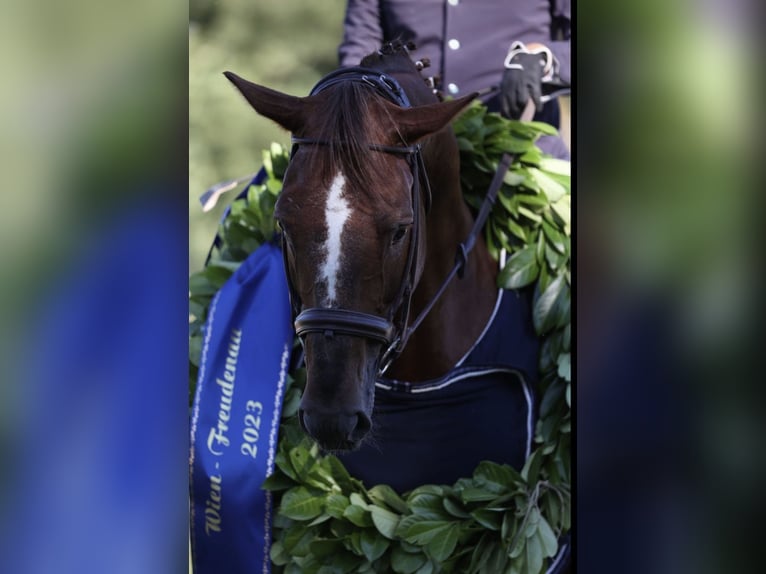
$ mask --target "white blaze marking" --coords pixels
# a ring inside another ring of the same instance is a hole
[[[325,214],[327,230],[327,239],[325,245],[325,259],[321,274],[327,285],[328,306],[335,303],[337,277],[340,270],[341,246],[341,237],[346,222],[351,214],[351,210],[348,203],[343,196],[346,181],[342,173],[338,173],[333,180],[328,193]]]

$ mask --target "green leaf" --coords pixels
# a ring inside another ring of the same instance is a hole
[[[511,559],[515,559],[522,555],[525,547],[526,539],[522,532],[518,532],[513,540],[508,554]]]
[[[518,289],[530,284],[536,279],[539,273],[539,268],[536,256],[536,246],[530,245],[518,251],[511,256],[499,274],[498,279],[498,285],[504,289]]]
[[[460,151],[474,152],[475,148],[472,142],[468,139],[464,137],[458,137],[457,139],[458,147]]]
[[[519,160],[527,164],[534,165],[538,165],[541,160],[543,155],[540,149],[536,147],[532,147],[523,153],[519,158]]]
[[[562,233],[556,229],[549,223],[546,221],[542,221],[542,228],[549,242],[553,247],[557,251],[563,255],[568,254],[568,238]]]
[[[436,562],[444,562],[454,551],[458,541],[460,530],[460,526],[453,523],[439,536],[431,540],[427,545],[427,550]]]
[[[527,192],[525,193],[516,193],[515,197],[516,197],[519,202],[526,204],[534,208],[542,208],[546,207],[550,204],[548,198],[543,194],[538,194],[535,192],[531,193]]]
[[[531,506],[531,508],[529,508],[526,525],[525,536],[529,538],[535,535],[541,516],[539,509],[535,506]]]
[[[358,556],[362,556],[363,554],[361,547],[361,532],[364,530],[357,529],[344,538],[343,541],[344,547],[349,550],[353,553]]]
[[[269,150],[263,150],[261,154],[263,166],[268,175],[272,175],[273,173],[272,155]],[[272,142],[272,149],[275,144]]]
[[[469,487],[464,489],[460,493],[460,498],[464,503],[475,502],[486,502],[494,499],[497,495],[482,488]]]
[[[428,520],[428,518],[423,517],[416,514],[411,514],[409,515],[403,516],[400,520],[395,533],[395,538],[399,539],[403,539],[411,526],[416,523]]]
[[[553,272],[559,272],[559,269],[568,261],[568,256],[560,253],[552,247],[550,243],[546,243],[545,248],[545,257],[548,264]]]
[[[370,529],[362,531],[360,541],[361,549],[365,557],[371,562],[373,562],[379,558],[388,549],[390,542],[385,538],[381,536],[374,530]]]
[[[559,331],[553,331],[544,338],[540,353],[540,365],[542,372],[548,374],[551,370],[555,371],[559,354],[562,352],[562,333]]]
[[[489,532],[481,536],[472,553],[470,564],[468,570],[470,572],[485,572],[484,567],[489,558],[489,554],[488,550],[492,543],[492,537]]]
[[[486,461],[479,463],[474,473],[474,481],[489,492],[499,494],[507,491],[514,486],[515,483],[519,482],[519,475],[514,469],[507,465],[502,465]]]
[[[373,522],[378,531],[389,539],[393,539],[394,537],[399,520],[399,516],[385,509],[378,506],[370,506],[371,513]]]
[[[321,565],[316,574],[341,574],[354,573],[358,572],[360,568],[365,561],[365,559],[359,555],[355,555],[346,551],[341,551],[331,556],[332,561],[331,565]]]
[[[335,518],[343,518],[344,512],[350,503],[348,498],[343,494],[331,492],[327,495],[325,505],[325,510],[327,514]]]
[[[299,477],[304,481],[316,463],[316,459],[312,456],[304,446],[300,445],[289,451],[289,458],[292,465]]]
[[[533,452],[527,460],[521,472],[521,476],[531,485],[536,484],[543,461],[543,456],[539,449]]]
[[[387,506],[392,510],[401,514],[405,514],[409,512],[409,508],[407,504],[390,486],[383,484],[372,487],[367,493],[371,500],[380,506]]]
[[[282,190],[282,182],[276,179],[267,179],[266,186],[269,192],[276,195]],[[265,196],[260,196],[263,197]]]
[[[566,195],[566,188],[548,175],[536,168],[530,168],[529,172],[536,183],[537,183],[548,198],[550,202],[555,203],[565,195]]]
[[[367,502],[363,499],[361,495],[356,492],[352,492],[349,496],[349,500],[352,505],[358,506],[368,511],[369,507]]]
[[[538,527],[538,537],[545,557],[550,557],[554,556],[558,550],[558,542],[554,533],[547,520],[543,517],[541,517]]]
[[[373,525],[373,520],[369,512],[360,506],[352,504],[347,506],[343,512],[343,517],[347,519],[356,526],[363,527],[368,527]]]
[[[505,210],[514,216],[518,218],[518,207],[516,198],[514,193],[506,193],[505,190],[501,190],[497,197],[500,203]]]
[[[511,232],[514,235],[520,239],[525,243],[529,243],[528,233],[523,226],[512,220],[508,220],[508,228]]]
[[[465,510],[459,502],[457,502],[450,498],[443,498],[443,505],[445,509],[450,514],[455,517],[460,518],[469,518],[470,514]]]
[[[558,131],[555,127],[545,122],[539,121],[535,121],[521,122],[519,119],[519,122],[529,128],[534,130],[537,136],[542,135],[557,135]]]
[[[202,340],[202,336],[196,336],[189,339],[189,359],[191,363],[197,367],[199,367],[199,365],[201,354]]]
[[[569,351],[571,347],[571,323],[567,323],[564,328],[562,336],[562,349],[565,351]]]
[[[493,546],[487,563],[486,572],[498,573],[505,572],[508,560],[507,554],[504,548],[499,544]]]
[[[545,261],[545,254],[546,242],[544,233],[542,229],[543,228],[539,228],[537,233],[536,250],[536,258],[539,265],[543,265]]]
[[[534,536],[526,539],[525,557],[527,565],[528,572],[533,573],[538,573],[541,571],[543,564],[543,554],[541,545],[538,537]]]
[[[570,357],[570,353],[562,353],[558,358],[557,364],[558,366],[558,375],[567,381],[571,381],[571,372]],[[569,403],[569,399],[567,399],[567,403]]]
[[[346,538],[350,536],[355,532],[359,532],[359,528],[348,521],[344,519],[333,519],[330,523],[330,532],[337,538]]]
[[[191,296],[212,296],[218,291],[218,287],[213,284],[203,272],[199,272],[190,276],[189,281],[189,289]]]
[[[234,272],[241,266],[242,262],[225,261],[221,259],[211,259],[208,264],[208,268],[215,267]]]
[[[571,176],[571,163],[570,161],[549,157],[545,157],[540,162],[539,166],[541,170],[560,175]]]
[[[516,522],[517,522],[516,514],[515,510],[509,510],[504,513],[501,527],[500,531],[501,539],[506,542],[510,540],[518,526]]]
[[[289,554],[285,551],[284,547],[281,541],[277,540],[272,543],[270,551],[270,556],[271,560],[275,565],[282,566],[286,565],[290,562],[290,558]]]
[[[537,282],[535,286],[535,292],[538,293],[544,292],[550,284],[554,276],[551,275],[546,265],[542,265],[540,268],[540,274]]]
[[[428,544],[435,538],[439,536],[454,524],[451,522],[437,520],[439,521],[421,521],[414,524],[409,528],[404,538],[408,542],[413,544],[424,545]]]
[[[402,574],[412,574],[425,564],[427,560],[426,554],[420,553],[415,554],[406,552],[399,546],[395,546],[392,551],[391,558],[391,567],[394,572]]]
[[[525,180],[525,176],[521,174],[517,173],[510,169],[505,175],[503,179],[503,183],[511,187],[516,187],[522,184]]]
[[[570,299],[569,287],[566,284],[565,277],[560,275],[556,277],[539,297],[534,305],[533,314],[533,321],[536,332],[541,336],[555,327],[560,326],[569,321]]]
[[[561,219],[565,226],[571,226],[571,195],[565,195],[555,202],[550,205],[554,211]]]
[[[306,561],[302,559],[295,558],[295,561],[290,563],[285,567],[284,574],[308,574],[310,565],[306,566]],[[318,566],[315,562],[314,565],[316,568],[312,574],[317,574]]]
[[[318,539],[310,542],[310,549],[313,555],[319,558],[326,558],[344,551],[343,545],[339,540],[327,539]]]
[[[480,508],[471,512],[471,516],[481,525],[486,528],[493,531],[499,531],[502,523],[503,516],[501,512],[490,510],[486,508]]]
[[[329,514],[320,514],[318,517],[311,521],[308,525],[310,527],[316,526],[325,522],[326,522],[332,518]]]
[[[308,551],[310,542],[314,539],[313,532],[304,525],[300,524],[296,524],[285,531],[282,540],[285,550],[293,556],[304,556]]]
[[[547,418],[556,409],[558,408],[563,397],[564,389],[564,385],[558,380],[551,384],[548,388],[543,396],[540,408],[540,417]]]
[[[261,486],[262,489],[274,492],[281,491],[296,486],[296,481],[295,481],[278,469],[267,477]]]
[[[512,243],[516,243],[516,240],[512,240],[505,232],[501,223],[489,220],[488,225],[495,240],[499,242],[501,247],[505,249],[509,252],[513,252],[514,250]]]
[[[334,478],[336,482],[344,491],[348,491],[353,488],[352,479],[342,462],[337,457],[330,455],[324,457],[321,464],[326,468],[330,476]],[[303,372],[305,375],[305,370]]]
[[[447,516],[442,504],[442,494],[437,494],[429,492],[415,490],[409,497],[407,501],[412,512],[424,518],[437,520],[448,517]]]
[[[519,214],[536,223],[541,223],[543,218],[539,215],[533,212],[527,208],[519,205],[518,210]]]
[[[275,458],[275,464],[277,468],[285,474],[296,482],[301,482],[297,474],[290,463],[289,458],[281,448],[280,449]]]
[[[549,493],[544,498],[545,511],[546,518],[549,524],[559,525],[561,513],[561,500],[557,494],[553,493]]]
[[[206,306],[192,298],[190,298],[189,303],[189,312],[190,318],[193,317],[197,320],[199,320],[205,315],[206,311]]]
[[[282,418],[290,418],[297,414],[300,406],[301,394],[297,389],[290,389],[285,394],[282,413]]]
[[[284,494],[280,507],[281,513],[290,518],[297,520],[310,520],[322,513],[323,507],[323,497],[317,496],[302,486],[291,489]]]

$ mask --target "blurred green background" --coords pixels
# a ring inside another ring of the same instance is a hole
[[[337,47],[341,40],[345,0],[326,0],[320,3],[307,0],[274,1],[242,0],[191,0],[189,6],[189,272],[200,270],[215,233],[222,210],[235,196],[235,190],[223,196],[213,212],[203,213],[198,198],[210,185],[257,171],[261,164],[261,151],[272,141],[288,143],[287,133],[257,115],[221,73],[230,70],[252,81],[295,95],[306,95],[319,78],[337,67]]]

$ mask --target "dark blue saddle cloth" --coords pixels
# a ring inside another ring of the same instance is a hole
[[[339,456],[352,475],[362,480],[367,487],[382,483],[389,484],[397,491],[404,492],[424,484],[451,484],[461,477],[470,477],[479,462],[486,460],[509,464],[520,470],[529,454],[534,432],[535,414],[534,388],[536,383],[539,341],[533,330],[531,314],[532,292],[500,292],[493,318],[473,349],[451,372],[441,378],[425,382],[413,383],[384,379],[377,381],[372,435],[358,451]]]

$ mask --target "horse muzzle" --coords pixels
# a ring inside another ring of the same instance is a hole
[[[305,345],[307,378],[299,410],[299,421],[304,431],[319,443],[320,447],[327,451],[346,451],[356,449],[366,437],[372,427],[372,416],[379,345],[361,337],[342,335],[328,336],[317,332],[309,334]]]
[[[348,451],[357,449],[372,428],[371,418],[361,411],[351,414],[322,412],[318,409],[309,409],[299,408],[299,418],[301,426],[308,435],[315,439],[321,448],[326,451]]]

